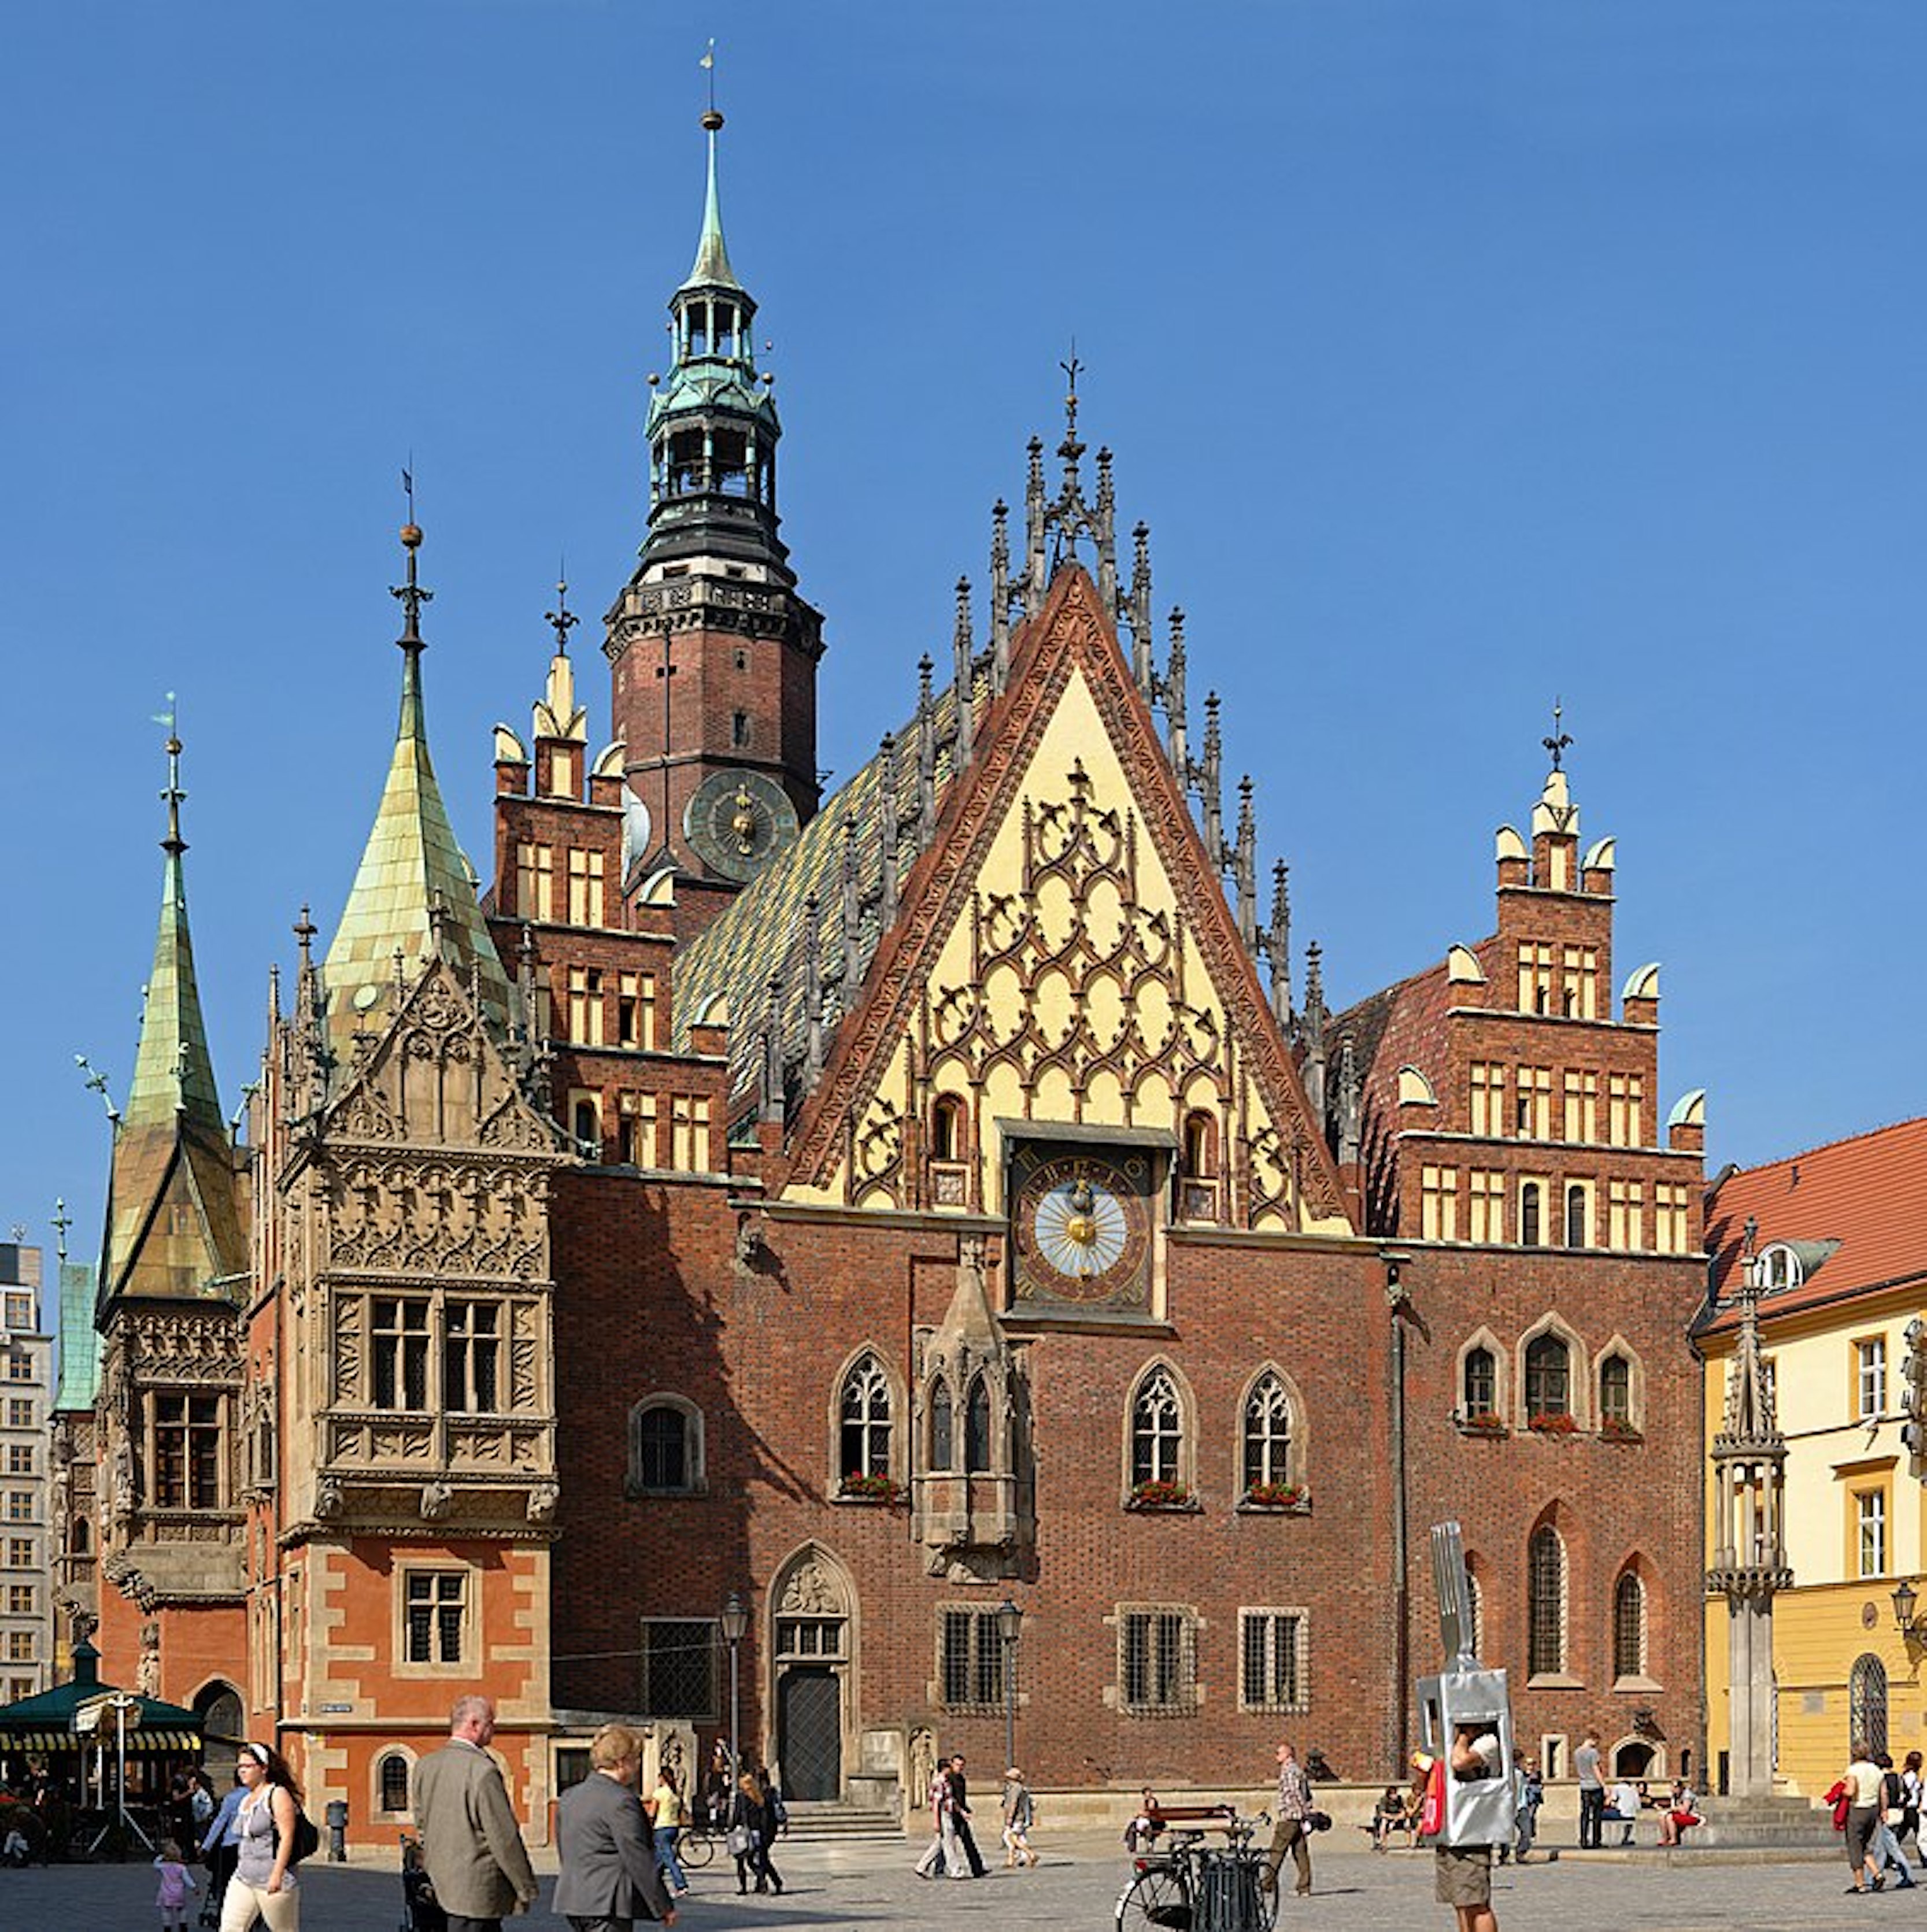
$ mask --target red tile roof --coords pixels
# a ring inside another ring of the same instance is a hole
[[[1841,1246],[1797,1287],[1766,1294],[1759,1305],[1764,1319],[1832,1301],[1853,1292],[1927,1276],[1927,1118],[1917,1118],[1815,1148],[1727,1177],[1709,1203],[1706,1234],[1721,1300],[1717,1314],[1703,1328],[1714,1332],[1736,1323],[1736,1310],[1728,1300],[1750,1216],[1757,1220],[1756,1251],[1773,1242],[1838,1241]]]

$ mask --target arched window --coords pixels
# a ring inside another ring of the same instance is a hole
[[[1625,1356],[1615,1353],[1607,1356],[1600,1364],[1598,1375],[1599,1420],[1602,1427],[1629,1428],[1632,1424],[1631,1364]]]
[[[701,1412],[682,1397],[657,1395],[638,1403],[630,1415],[629,1493],[635,1495],[691,1494],[702,1487],[703,1441]]]
[[[1526,1182],[1521,1186],[1520,1221],[1521,1244],[1528,1246],[1540,1245],[1541,1239],[1541,1190],[1538,1182]]]
[[[1643,1582],[1636,1572],[1628,1570],[1621,1574],[1616,1586],[1613,1606],[1613,1655],[1615,1677],[1620,1679],[1641,1678],[1645,1675],[1646,1646],[1646,1594]]]
[[[410,1809],[410,1768],[406,1757],[401,1752],[392,1752],[382,1757],[378,1768],[379,1808],[385,1813],[402,1813]]]
[[[92,1523],[85,1514],[76,1514],[72,1521],[70,1538],[71,1550],[75,1556],[85,1556],[89,1552]]]
[[[935,1162],[954,1162],[964,1158],[964,1113],[962,1100],[953,1095],[941,1096],[932,1106],[929,1156]]]
[[[1492,1351],[1481,1346],[1469,1350],[1463,1360],[1462,1404],[1463,1412],[1469,1419],[1496,1416],[1498,1407],[1498,1382],[1496,1360]]]
[[[954,1466],[953,1403],[947,1384],[941,1376],[932,1384],[929,1400],[929,1466],[932,1470],[948,1471]]]
[[[965,1468],[968,1473],[988,1472],[992,1467],[990,1398],[984,1378],[980,1375],[972,1381],[967,1396],[965,1418]]]
[[[1565,1244],[1568,1248],[1580,1249],[1588,1246],[1588,1202],[1586,1189],[1581,1184],[1569,1184],[1565,1192]]]
[[[1556,1334],[1542,1334],[1529,1342],[1525,1354],[1525,1394],[1528,1419],[1541,1416],[1559,1416],[1571,1414],[1570,1358],[1566,1343]]]
[[[1278,1376],[1267,1371],[1253,1386],[1245,1402],[1244,1420],[1243,1483],[1246,1493],[1260,1486],[1280,1486],[1289,1484],[1292,1416],[1289,1396]]]
[[[1850,1730],[1851,1748],[1857,1753],[1873,1756],[1887,1750],[1888,1714],[1886,1672],[1880,1657],[1868,1652],[1856,1658],[1850,1672]]]
[[[844,1378],[839,1403],[839,1473],[844,1478],[889,1476],[891,1462],[892,1402],[888,1378],[875,1356],[866,1353],[853,1364]]]
[[[1183,1414],[1181,1399],[1169,1372],[1159,1366],[1146,1376],[1138,1388],[1132,1409],[1132,1480],[1133,1486],[1156,1481],[1182,1482]]]
[[[1186,1178],[1202,1179],[1211,1178],[1215,1173],[1214,1133],[1211,1114],[1201,1110],[1191,1112],[1184,1118],[1181,1142],[1180,1172]]]
[[[1547,1524],[1533,1532],[1529,1544],[1529,1676],[1559,1676],[1564,1671],[1565,1624],[1565,1561],[1562,1544],[1556,1529]]]
[[[582,1151],[592,1158],[599,1159],[600,1124],[599,1106],[593,1098],[578,1098],[573,1108],[573,1134]]]

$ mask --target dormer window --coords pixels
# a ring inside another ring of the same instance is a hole
[[[1789,1245],[1777,1244],[1769,1246],[1757,1256],[1754,1263],[1756,1283],[1763,1292],[1796,1288],[1801,1285],[1804,1274],[1799,1258]]]

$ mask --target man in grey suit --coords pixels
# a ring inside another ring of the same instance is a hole
[[[536,1883],[500,1770],[487,1749],[496,1729],[493,1701],[482,1695],[459,1698],[452,1709],[449,1743],[420,1761],[413,1775],[413,1810],[422,1841],[423,1863],[452,1932],[500,1932],[503,1916],[531,1907],[537,1895]]]
[[[590,1745],[590,1774],[563,1793],[558,1805],[557,1839],[560,1872],[553,1902],[554,1910],[567,1917],[575,1932],[628,1932],[638,1918],[674,1924],[677,1915],[658,1867],[650,1828],[634,1787],[642,1759],[643,1739],[633,1729],[611,1724],[598,1730]]]

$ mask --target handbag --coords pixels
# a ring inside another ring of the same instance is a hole
[[[1307,1813],[1305,1820],[1305,1826],[1307,1831],[1313,1833],[1323,1832],[1331,1829],[1333,1821],[1330,1814],[1322,1810],[1313,1808]]]
[[[740,1858],[748,1856],[753,1848],[754,1836],[748,1826],[737,1825],[731,1826],[725,1834],[725,1847],[730,1856]]]

